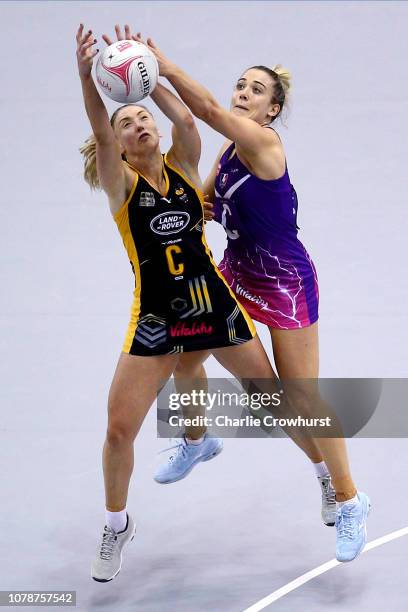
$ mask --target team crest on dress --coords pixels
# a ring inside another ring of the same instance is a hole
[[[155,206],[155,197],[153,193],[151,192],[141,192],[140,198],[139,201],[139,205],[142,207],[151,207]]]
[[[185,204],[189,203],[188,202],[188,197],[183,187],[179,184],[176,186],[175,193],[175,194],[178,198],[181,201]]]
[[[220,178],[220,184],[222,188],[225,187],[226,184],[228,180],[228,174],[226,173],[221,173]]]

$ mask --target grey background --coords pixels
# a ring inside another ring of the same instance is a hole
[[[78,147],[90,132],[82,103],[75,58],[75,32],[81,20],[99,36],[126,22],[154,38],[167,54],[207,86],[227,106],[235,78],[250,64],[281,62],[293,72],[293,91],[290,113],[279,130],[285,143],[290,174],[299,196],[301,238],[317,265],[321,295],[321,375],[329,377],[407,377],[407,297],[405,245],[407,176],[407,3],[399,2],[1,2],[0,9],[2,52],[1,89],[1,297],[0,310],[1,386],[0,463],[2,478],[2,533],[0,585],[3,589],[77,589],[80,610],[186,610],[239,611],[334,555],[334,531],[320,526],[319,491],[310,465],[287,440],[227,440],[224,453],[212,463],[199,465],[186,481],[160,488],[151,478],[161,441],[155,439],[154,410],[148,417],[136,445],[137,461],[128,504],[140,526],[119,577],[107,586],[94,583],[87,576],[104,517],[100,454],[106,423],[106,397],[127,324],[133,281],[130,268],[103,194],[93,195],[81,178],[82,167]],[[402,539],[371,551],[353,564],[338,567],[270,606],[280,611],[293,611],[406,609],[406,541]],[[351,440],[349,446],[354,478],[371,495],[375,509],[369,523],[370,540],[406,525],[406,440]],[[222,138],[200,123],[203,142],[202,175],[209,170]],[[222,228],[209,223],[206,237],[218,262],[226,245]],[[169,146],[167,122],[157,113],[165,150]],[[223,369],[210,359],[206,365],[211,376],[223,376]],[[268,333],[259,325],[260,336],[270,352]]]

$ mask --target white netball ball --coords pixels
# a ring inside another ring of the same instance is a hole
[[[115,101],[123,103],[130,103],[137,102],[150,95],[156,86],[159,74],[158,64],[154,55],[147,46],[139,42],[131,40],[122,40],[114,43],[104,49],[98,60],[96,67],[96,79],[104,94]]]

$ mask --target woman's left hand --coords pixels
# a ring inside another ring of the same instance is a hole
[[[174,66],[164,55],[162,51],[158,48],[150,37],[145,41],[142,37],[141,33],[139,32],[135,35],[131,34],[130,26],[126,24],[124,27],[124,36],[119,25],[115,25],[115,29],[117,40],[134,40],[137,42],[143,43],[155,56],[158,63],[160,75],[166,77],[171,71]],[[103,40],[109,45],[112,45],[112,40],[106,35],[102,35]]]

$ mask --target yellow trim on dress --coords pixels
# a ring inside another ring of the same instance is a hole
[[[121,206],[117,213],[113,216],[114,220],[118,223],[120,222],[120,218],[123,214],[124,210],[126,209],[130,202],[133,196],[137,186],[139,177],[138,173],[136,171],[134,182],[131,189],[129,196]]]
[[[119,232],[121,236],[127,253],[133,267],[135,278],[135,282],[134,297],[131,309],[131,315],[124,342],[122,349],[124,353],[129,353],[133,342],[140,314],[141,304],[141,278],[138,254],[136,248],[130,227],[129,218],[129,210],[128,206],[132,199],[136,189],[139,177],[136,172],[136,177],[129,196],[122,206],[120,210],[114,215],[114,219],[118,227]]]
[[[143,178],[146,182],[155,192],[160,194],[161,195],[162,195],[160,191],[150,183],[150,181],[136,168],[126,161],[125,163],[128,165],[130,169],[131,169]],[[170,187],[170,183],[168,175],[163,160],[163,156],[162,159],[162,167],[166,185],[166,192],[164,196],[161,197],[167,197]]]
[[[204,227],[204,195],[203,191],[196,186],[185,174],[184,172],[170,163],[167,158],[167,153],[164,157],[164,162],[190,186],[194,191],[199,199],[201,205],[202,213],[202,219],[201,221]],[[196,226],[195,226],[189,230],[191,231],[194,230]]]
[[[196,186],[182,170],[177,167],[173,166],[168,160],[167,156],[167,152],[164,156],[164,160],[165,164],[166,165],[180,176],[181,176],[190,187],[194,189],[194,190],[197,194],[199,198],[201,203],[203,204],[204,200],[203,196],[204,196],[203,192]]]

